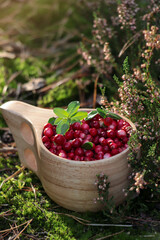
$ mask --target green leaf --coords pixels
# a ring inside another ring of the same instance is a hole
[[[86,120],[90,120],[91,119],[98,114],[97,110],[94,110],[89,113],[88,112],[88,116],[84,119]]]
[[[92,149],[93,145],[93,143],[91,142],[87,142],[83,144],[82,147],[83,149],[88,150]]]
[[[97,108],[97,110],[101,117],[106,118],[106,113],[105,109]]]
[[[54,125],[55,121],[56,118],[53,117],[49,119],[48,122],[48,123],[52,123],[50,124]]]
[[[54,124],[57,125],[60,121],[64,119],[65,118],[56,118]]]
[[[65,118],[69,116],[68,112],[62,108],[54,108],[53,110],[56,115],[61,118]]]
[[[68,130],[70,126],[69,121],[68,119],[62,119],[58,124],[56,128],[56,132],[57,134],[61,134],[64,135]]]
[[[72,115],[71,119],[76,119],[81,120],[87,117],[88,113],[83,111],[79,111],[81,112],[78,112],[73,115]]]
[[[71,119],[70,120],[70,124],[72,124],[76,122],[82,123],[81,122],[79,119],[75,118]]]
[[[79,101],[73,101],[68,105],[67,112],[69,116],[70,117],[75,114],[78,110],[80,106],[80,105]]]
[[[120,116],[114,113],[107,113],[107,116],[117,120],[122,119]]]

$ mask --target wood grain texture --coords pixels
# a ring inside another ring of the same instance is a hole
[[[35,172],[41,181],[45,191],[51,199],[61,206],[68,209],[81,212],[90,211],[96,212],[102,209],[102,206],[98,203],[94,204],[94,200],[97,196],[97,189],[95,185],[96,175],[102,172],[108,176],[108,180],[110,183],[109,195],[114,197],[114,200],[117,206],[125,200],[123,189],[128,186],[128,177],[130,170],[128,167],[127,157],[129,153],[129,148],[119,154],[109,158],[110,159],[105,159],[88,162],[75,161],[61,158],[51,153],[43,144],[41,139],[43,127],[50,117],[55,116],[52,110],[40,108],[18,101],[10,101],[0,106],[2,114],[12,133],[16,143],[20,159],[23,165]],[[129,122],[133,129],[136,129],[133,123],[124,117],[123,118]],[[84,111],[89,111],[92,109],[81,109]]]

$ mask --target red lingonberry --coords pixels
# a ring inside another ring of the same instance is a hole
[[[56,149],[50,148],[49,150],[51,153],[56,154],[56,152],[57,154]]]
[[[53,132],[52,128],[48,127],[49,128],[45,128],[44,131],[44,135],[50,138],[52,135],[53,137]]]
[[[108,145],[114,142],[113,139],[109,138],[107,138],[106,141]]]
[[[81,139],[85,139],[86,135],[84,132],[80,132],[79,136]]]
[[[96,129],[100,128],[100,124],[99,121],[93,121],[93,123],[92,121],[90,125],[92,128],[96,128]]]
[[[104,153],[102,152],[98,152],[95,157],[97,160],[103,159],[104,155]]]
[[[109,117],[106,117],[103,121],[105,126],[108,126],[112,124],[113,119]]]
[[[97,145],[99,142],[99,136],[98,135],[93,138],[93,143]]]
[[[43,128],[43,129],[48,128],[52,128],[53,127],[51,123],[46,123]]]
[[[64,150],[60,150],[58,154],[58,156],[63,158],[67,158],[67,155],[65,151]]]
[[[94,150],[97,154],[98,153],[103,151],[103,147],[100,145],[96,145]]]
[[[108,130],[107,131],[107,137],[113,139],[116,137],[116,132],[114,130],[110,129]]]
[[[110,149],[108,145],[104,146],[103,147],[103,152],[106,153],[110,151]]]
[[[89,150],[86,150],[85,154],[85,158],[86,157],[92,158],[94,154],[93,151]]]
[[[74,137],[74,131],[72,129],[68,131],[65,133],[65,138],[68,140],[72,140]]]
[[[75,130],[81,130],[81,123],[77,122],[76,122],[72,124],[72,128]]]
[[[90,127],[89,132],[91,135],[92,136],[96,136],[97,134],[97,129],[95,128],[91,128]]]
[[[115,137],[114,142],[117,144],[118,148],[122,146],[123,144],[120,139],[116,138]]]
[[[100,135],[102,134],[100,133],[104,130],[102,128],[98,128],[97,130],[97,134]]]
[[[63,149],[68,152],[70,151],[72,147],[72,143],[70,142],[66,142],[65,144],[64,142]]]
[[[81,160],[81,156],[77,155],[75,155],[74,158],[75,161],[80,161]]]
[[[100,136],[106,138],[107,136],[107,135],[106,131],[101,131],[101,132]]]
[[[87,130],[89,130],[90,127],[89,126],[87,123],[82,123],[81,128],[82,131]]]
[[[120,129],[125,125],[126,121],[124,119],[120,119],[118,120],[117,121],[117,128]]]
[[[119,152],[120,151],[116,148],[111,150],[111,155],[113,156],[118,154]]]
[[[73,160],[74,158],[74,153],[73,152],[69,152],[68,155],[68,159],[69,159]]]
[[[45,142],[44,144],[47,149],[49,149],[51,145],[51,143],[49,142]]]
[[[81,130],[75,130],[74,133],[74,138],[78,138],[80,136]]]
[[[76,148],[80,147],[82,143],[82,139],[80,138],[75,138],[77,139],[73,139],[72,143],[72,147]]]
[[[84,150],[80,147],[79,147],[75,149],[75,155],[83,156],[84,154]]]
[[[44,135],[42,138],[42,142],[45,143],[45,142],[49,142],[51,140],[46,136]]]
[[[129,139],[127,138],[129,137],[123,137],[122,140],[123,143],[127,143]]]
[[[84,161],[93,161],[93,158],[89,157],[84,157]]]
[[[110,149],[114,149],[118,148],[117,144],[113,142],[114,143],[110,143],[109,145]]]
[[[127,137],[127,134],[125,130],[119,129],[121,130],[117,130],[116,133],[117,137],[121,139],[122,138]]]
[[[107,145],[106,139],[104,137],[100,137],[99,139],[99,143],[103,146]]]
[[[107,153],[105,153],[103,158],[108,158],[112,156],[108,151]]]
[[[61,145],[57,145],[56,147],[58,154],[61,149],[62,151],[62,146]]]
[[[86,134],[85,140],[89,140],[87,141],[92,142],[93,138],[89,133],[87,136]]]
[[[56,134],[54,137],[54,142],[58,145],[63,145],[65,141],[65,137],[64,136],[60,134]]]

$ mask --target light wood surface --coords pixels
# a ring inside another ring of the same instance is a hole
[[[109,195],[114,197],[114,200],[117,206],[125,200],[124,190],[128,185],[128,178],[130,170],[128,167],[127,157],[129,153],[129,149],[124,150],[123,152],[108,159],[99,160],[88,162],[83,162],[64,159],[53,154],[48,150],[44,146],[41,139],[43,126],[47,122],[49,118],[55,116],[52,110],[37,107],[18,101],[10,101],[0,106],[2,114],[12,133],[17,147],[20,159],[23,165],[35,172],[35,173],[40,179],[45,191],[51,199],[61,206],[68,209],[81,212],[90,211],[97,212],[103,207],[98,203],[94,203],[94,199],[98,197],[96,184],[94,184],[96,180],[96,175],[102,172],[108,176],[108,180],[110,183]],[[132,128],[136,129],[134,125],[131,121],[123,117],[126,120],[131,124]],[[90,109],[81,109],[84,111]]]

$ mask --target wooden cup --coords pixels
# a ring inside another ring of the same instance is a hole
[[[41,141],[43,127],[45,123],[47,123],[49,118],[56,117],[52,110],[37,107],[18,101],[9,101],[2,105],[1,107],[2,114],[12,133],[17,147],[19,156],[22,164],[33,171],[39,178],[45,191],[51,199],[64,208],[80,212],[90,211],[95,212],[102,209],[102,204],[94,202],[94,199],[98,197],[97,186],[94,184],[97,179],[96,175],[102,173],[106,174],[110,183],[109,193],[109,197],[113,196],[116,206],[125,200],[125,197],[123,189],[127,188],[128,184],[128,178],[130,170],[128,166],[127,158],[129,153],[129,148],[118,154],[107,159],[105,159],[87,162],[83,161],[75,161],[61,158],[51,153],[43,144],[42,139]],[[130,124],[133,129],[135,129],[134,125],[131,121],[124,117],[123,118]],[[92,109],[82,109],[83,111],[87,110],[87,111]]]

